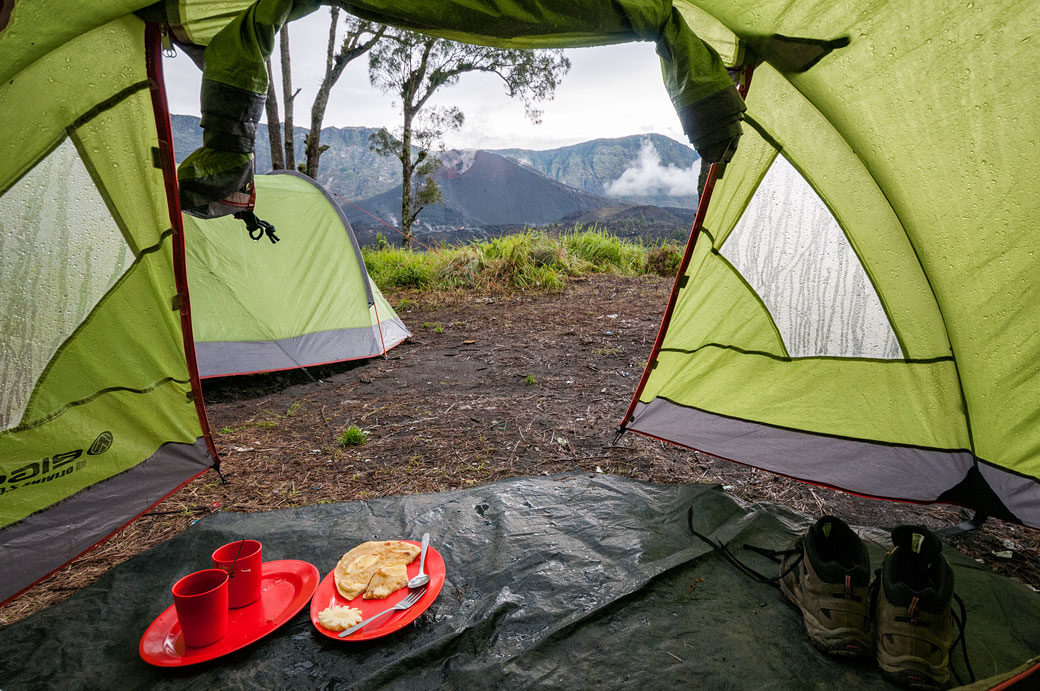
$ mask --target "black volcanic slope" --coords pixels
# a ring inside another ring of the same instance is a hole
[[[579,214],[593,209],[616,204],[610,200],[569,187],[502,156],[484,151],[478,151],[473,154],[451,158],[437,175],[444,200],[421,211],[419,222],[422,226],[468,226],[548,223],[573,214]],[[360,207],[393,225],[399,219],[401,186],[358,203]],[[372,225],[372,219],[347,206],[348,219],[359,225]]]

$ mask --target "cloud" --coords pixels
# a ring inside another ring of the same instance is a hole
[[[605,194],[613,196],[641,196],[645,195],[696,196],[700,164],[699,160],[687,169],[680,168],[670,165],[662,165],[659,153],[653,143],[645,141],[635,162],[615,181],[605,184]]]

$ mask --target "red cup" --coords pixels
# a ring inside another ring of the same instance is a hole
[[[189,574],[176,582],[172,588],[174,603],[178,619],[186,645],[192,647],[202,647],[212,644],[226,635],[228,624],[228,572],[218,569],[208,569]]]
[[[260,598],[261,592],[262,558],[262,544],[255,540],[240,540],[222,546],[213,552],[212,559],[214,566],[227,572],[229,577],[228,591],[230,608],[239,608],[251,604]]]

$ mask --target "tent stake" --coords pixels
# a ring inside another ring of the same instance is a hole
[[[976,511],[974,515],[956,526],[952,526],[936,531],[936,534],[941,537],[948,537],[968,532],[977,529],[987,520],[988,516],[985,512],[980,511]]]

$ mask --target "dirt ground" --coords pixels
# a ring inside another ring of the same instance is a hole
[[[615,446],[612,442],[650,352],[671,285],[669,279],[598,276],[573,281],[558,294],[404,293],[387,296],[415,335],[384,358],[299,371],[223,379],[203,383],[209,419],[226,484],[212,471],[193,481],[123,531],[0,609],[0,624],[10,623],[63,599],[129,557],[175,535],[205,515],[218,510],[252,512],[309,504],[362,500],[385,495],[445,491],[508,478],[577,470],[610,473],[661,483],[717,482],[743,500],[780,502],[811,516],[832,513],[853,524],[887,527],[915,522],[937,529],[958,524],[970,514],[954,507],[914,505],[870,500],[798,482],[629,433]],[[1010,577],[1040,589],[1040,532],[991,519],[976,530],[947,538],[948,543]],[[368,433],[365,445],[343,447],[337,442],[342,432],[353,423]]]

